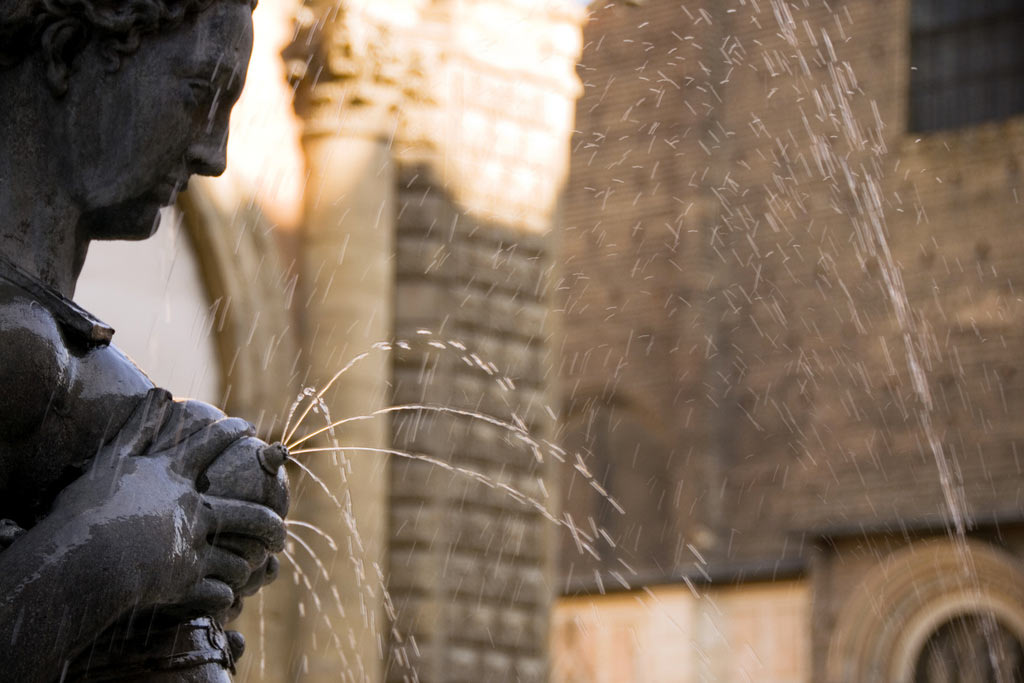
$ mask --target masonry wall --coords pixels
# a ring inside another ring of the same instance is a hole
[[[389,586],[397,611],[388,680],[406,681],[411,664],[423,681],[546,681],[547,614],[552,592],[550,531],[539,507],[547,504],[545,483],[550,468],[537,461],[519,429],[498,426],[467,415],[478,412],[521,427],[540,440],[550,433],[551,420],[546,413],[546,283],[550,266],[545,240],[480,222],[460,213],[423,168],[405,168],[400,183],[397,241],[396,348],[393,375],[393,404],[444,406],[458,413],[418,410],[395,414],[392,420],[393,447],[432,459],[393,462],[391,473],[391,530]]]
[[[391,415],[392,446],[413,456],[394,459],[390,475],[390,535],[388,577],[394,628],[389,639],[388,681],[461,682],[548,681],[548,619],[556,590],[554,556],[560,524],[557,485],[559,453],[551,447],[555,426],[551,304],[553,231],[568,163],[568,142],[578,85],[572,68],[578,55],[580,14],[571,4],[492,0],[470,3],[436,3],[423,10],[422,25],[408,35],[413,44],[428,37],[414,66],[424,82],[403,104],[393,148],[399,169],[397,180],[392,402],[399,406],[427,406],[400,410]]]
[[[608,527],[619,544],[598,566],[615,567],[616,555],[661,576],[692,570],[696,553],[724,564],[803,556],[816,528],[927,519],[939,525],[948,515],[934,457],[921,428],[921,402],[910,379],[904,343],[885,279],[885,256],[866,239],[878,219],[910,301],[911,344],[932,390],[931,419],[973,515],[1002,515],[1018,509],[1021,495],[1020,442],[1024,387],[1018,368],[1024,248],[1015,231],[1024,218],[1019,169],[1024,158],[1024,118],[923,135],[906,131],[909,61],[908,2],[671,2],[595,4],[579,70],[586,91],[580,102],[561,253],[561,306],[567,327],[560,363],[568,421],[566,442],[584,444],[584,455],[600,469],[602,457],[621,464],[603,483],[627,511]],[[646,471],[625,465],[624,445],[602,451],[593,415],[602,411],[624,421],[648,423],[666,447],[643,446]],[[566,504],[599,518],[601,503],[592,495]],[[663,481],[649,472],[664,467]]]
[[[563,600],[555,612],[552,631],[554,655],[552,679],[555,683],[637,683],[651,681],[666,683],[689,683],[699,681],[757,681],[761,683],[796,683],[813,679],[809,675],[810,605],[808,585],[800,581],[721,588],[704,592],[698,597],[685,586],[655,588],[645,594],[629,593],[603,597],[580,597]]]

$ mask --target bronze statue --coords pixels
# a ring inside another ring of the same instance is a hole
[[[219,626],[239,611],[242,597],[256,591],[277,573],[275,554],[283,547],[287,493],[282,464],[288,453],[254,438],[252,426],[197,401],[174,401],[110,343],[113,331],[70,301],[91,240],[144,240],[156,230],[159,209],[173,202],[192,174],[217,175],[224,171],[229,114],[243,86],[253,39],[250,0],[0,0],[0,644],[0,681],[24,683],[82,680],[137,681],[227,681],[242,641]]]

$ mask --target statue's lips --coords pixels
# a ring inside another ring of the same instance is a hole
[[[175,202],[179,193],[187,187],[188,179],[182,179],[175,177],[166,177],[156,184],[150,192],[149,196],[159,201],[162,206],[169,206]]]

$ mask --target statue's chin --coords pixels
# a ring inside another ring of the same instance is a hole
[[[83,216],[82,221],[86,232],[91,240],[105,241],[110,240],[143,240],[152,236],[159,227],[161,203],[149,199],[129,201],[110,207],[94,210]]]

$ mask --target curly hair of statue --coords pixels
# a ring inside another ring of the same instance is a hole
[[[254,10],[259,0],[5,0],[0,6],[0,68],[15,66],[41,47],[49,43],[58,32],[69,32],[73,39],[67,42],[73,52],[80,50],[92,40],[104,41],[114,57],[135,53],[143,36],[174,28],[218,2],[237,2],[249,5]],[[65,52],[65,58],[74,56]]]

